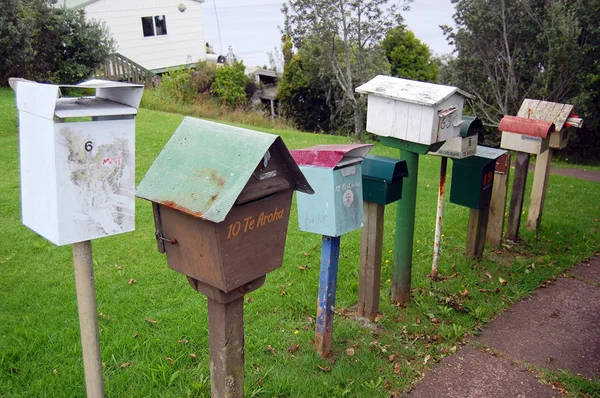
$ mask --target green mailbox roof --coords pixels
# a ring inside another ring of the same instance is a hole
[[[460,137],[466,137],[476,135],[483,132],[483,123],[479,118],[471,116],[463,116],[460,132]]]
[[[478,145],[474,156],[467,157],[462,159],[453,159],[454,162],[463,164],[468,165],[472,167],[481,168],[491,162],[495,162],[498,158],[507,153],[507,150],[500,149],[487,147]]]
[[[286,163],[294,181],[296,190],[307,193],[314,193],[279,136],[192,118],[186,117],[156,159],[137,188],[137,196],[178,210],[196,217],[217,223],[224,220],[260,162],[266,160],[267,152],[272,146],[278,152]]]
[[[367,155],[363,161],[362,166],[362,174],[364,178],[383,181],[386,182],[391,182],[403,177],[408,177],[408,171],[406,162],[402,160],[386,157],[374,155]]]

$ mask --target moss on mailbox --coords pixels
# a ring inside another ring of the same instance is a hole
[[[178,128],[157,158],[138,187],[136,195],[155,203],[156,233],[160,248],[163,241],[170,268],[226,292],[260,277],[281,266],[293,189],[312,194],[312,189],[300,171],[280,137],[258,132],[187,117]]]

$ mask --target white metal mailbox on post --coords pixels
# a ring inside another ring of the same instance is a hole
[[[16,92],[19,115],[22,214],[23,224],[57,245],[75,243],[134,230],[135,126],[134,118],[142,96],[143,86],[123,83],[93,80],[74,86],[62,86],[19,80],[12,82]],[[95,96],[83,97],[60,97],[60,90],[65,87],[95,89]]]
[[[367,131],[377,135],[395,138],[425,145],[429,145],[448,140],[455,137],[459,137],[465,96],[472,99],[471,95],[455,87],[440,85],[380,75],[355,90],[360,93],[368,94]]]

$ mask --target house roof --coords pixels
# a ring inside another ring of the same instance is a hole
[[[137,188],[136,196],[179,210],[195,217],[218,223],[224,220],[260,162],[264,159],[268,150],[273,147],[279,153],[286,164],[295,185],[296,190],[307,193],[314,193],[279,136],[259,132],[188,117],[186,117],[156,159]]]
[[[369,94],[386,98],[396,100],[428,106],[434,106],[439,104],[454,94],[458,93],[465,97],[474,99],[475,97],[455,87],[423,82],[381,75],[379,75],[368,82],[356,88],[356,92],[365,94]]]
[[[81,8],[85,7],[90,4],[94,3],[101,0],[59,0],[56,5],[59,6],[64,6],[68,8]],[[192,0],[190,1],[195,1],[200,3],[204,3],[204,0]],[[182,1],[176,1],[176,3],[180,3]]]
[[[517,116],[528,119],[539,120],[554,123],[556,131],[560,131],[563,127],[569,116],[573,111],[574,105],[557,103],[531,99],[525,99],[522,104]]]

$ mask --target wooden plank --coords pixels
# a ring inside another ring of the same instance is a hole
[[[532,188],[531,199],[528,215],[527,228],[532,231],[536,231],[541,222],[543,209],[547,188],[547,184],[552,158],[552,148],[549,148],[548,150],[537,156],[535,167],[533,184]]]
[[[538,100],[526,99],[525,99],[522,104],[520,109],[517,115],[518,117],[529,118],[530,112],[530,110],[532,110],[536,108],[539,102]]]
[[[502,238],[504,229],[506,205],[510,170],[511,155],[509,151],[505,157],[499,159],[500,165],[497,161],[492,190],[492,195],[489,210],[489,215],[486,241],[493,246],[500,246],[502,242]]]
[[[358,308],[358,314],[374,321],[378,313],[380,294],[381,269],[383,236],[384,214],[385,206],[371,202],[364,201],[364,223],[361,233],[361,249],[359,279]]]
[[[515,174],[511,196],[511,200],[510,204],[506,239],[515,242],[517,241],[523,205],[530,155],[524,152],[517,152],[516,164],[515,169]]]
[[[244,331],[243,312],[244,298],[240,297],[229,303],[223,304],[208,298],[209,345],[210,351],[211,397],[216,398],[243,398],[244,394]]]
[[[315,338],[315,344],[317,352],[322,356],[326,357],[331,349],[332,341],[333,324],[336,290],[339,255],[340,237],[335,237],[323,236],[318,303]]]
[[[467,233],[466,256],[471,259],[480,259],[482,256],[484,251],[489,215],[489,205],[488,205],[479,209],[470,209],[470,214]]]
[[[441,157],[438,197],[436,216],[436,223],[434,243],[434,251],[432,263],[432,271],[431,276],[433,280],[437,280],[438,272],[438,267],[440,247],[441,243],[444,203],[447,165],[448,157]]]

